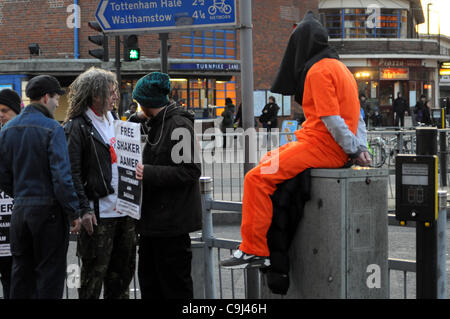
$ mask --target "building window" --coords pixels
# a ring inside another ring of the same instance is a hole
[[[183,40],[182,43],[182,56],[191,58],[236,59],[236,30],[214,30],[212,31],[197,31],[186,33],[181,36]]]
[[[330,38],[406,38],[407,28],[407,11],[396,9],[382,9],[378,20],[372,19],[373,12],[364,8],[348,9],[331,9],[321,10],[322,22],[328,31]]]
[[[231,98],[234,104],[236,105],[236,83],[234,77],[233,77],[231,81],[226,82],[222,81],[216,81],[216,87],[215,85],[216,93],[216,106],[220,107],[224,107],[225,105],[225,99],[227,98]]]

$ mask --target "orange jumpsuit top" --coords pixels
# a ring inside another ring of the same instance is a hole
[[[356,135],[360,112],[357,84],[352,74],[344,64],[338,60],[326,58],[321,60],[313,65],[308,72],[306,78],[303,99],[303,109],[306,119],[301,128],[294,133],[299,141],[305,139],[315,144],[327,153],[331,151],[334,154],[339,158],[345,160],[349,157],[337,143],[329,132],[325,125],[320,119],[321,117],[337,115],[342,117],[349,128]]]

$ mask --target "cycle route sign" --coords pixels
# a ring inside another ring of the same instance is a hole
[[[203,29],[216,29],[235,28],[237,24],[236,4],[236,0],[101,0],[96,10],[95,17],[105,34],[131,34],[153,32],[161,33],[168,32],[185,31]]]

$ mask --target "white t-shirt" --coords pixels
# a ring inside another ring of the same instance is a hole
[[[111,185],[114,189],[114,193],[100,199],[99,204],[100,218],[110,218],[123,217],[127,215],[117,213],[115,209],[118,191],[118,172],[117,159],[112,165],[112,176]],[[114,148],[116,144],[115,140],[114,119],[110,112],[108,112],[106,117],[103,115],[98,117],[89,107],[85,114],[92,120],[92,124],[106,143]],[[90,201],[90,205],[93,210],[94,208],[93,201]]]

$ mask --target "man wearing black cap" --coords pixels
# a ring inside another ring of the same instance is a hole
[[[0,188],[9,196],[14,197],[14,202],[10,229],[11,251],[13,258],[10,299],[42,298],[47,299],[57,299],[62,297],[66,272],[66,258],[68,246],[69,222],[73,226],[69,231],[78,232],[80,227],[78,199],[73,185],[66,140],[63,128],[53,117],[54,112],[59,103],[59,97],[64,93],[55,77],[42,75],[30,80],[26,88],[26,93],[32,102],[20,114],[6,124],[0,132]]]
[[[2,224],[1,228],[0,237],[4,237],[0,241],[0,246],[4,248],[0,248],[0,273],[4,299],[9,299],[10,284],[11,280],[12,259],[9,244],[9,226],[6,225],[9,224],[11,215],[11,209],[9,206],[12,201],[10,197],[0,190],[0,198],[7,202],[2,203],[4,208],[0,210],[0,223]],[[14,90],[8,89],[4,89],[0,91],[0,127],[4,125],[20,113],[21,100],[19,95]]]
[[[0,127],[6,124],[10,120],[20,113],[21,104],[21,100],[18,94],[14,90],[8,89],[4,89],[0,91]]]

